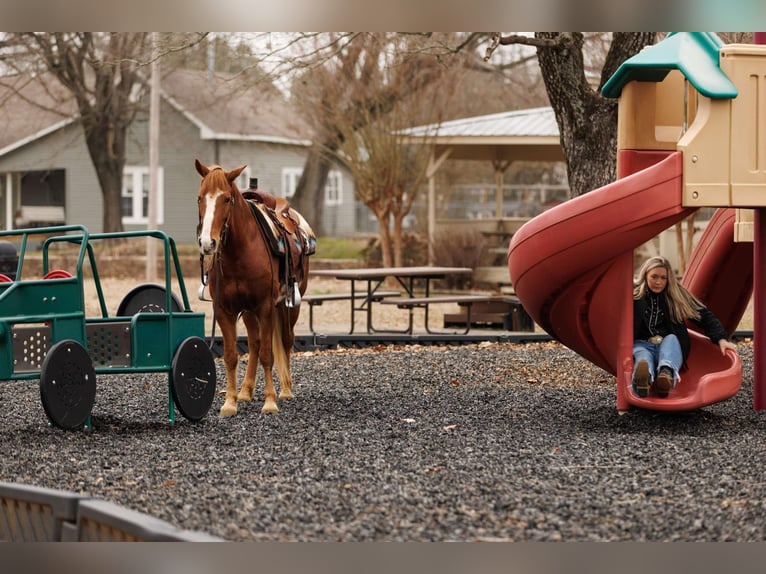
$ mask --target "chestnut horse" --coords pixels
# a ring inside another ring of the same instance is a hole
[[[286,304],[287,292],[284,269],[286,262],[274,254],[248,202],[234,182],[246,166],[227,171],[216,165],[208,167],[195,160],[196,169],[202,178],[197,200],[199,213],[198,240],[201,259],[207,262],[207,272],[215,321],[221,329],[226,373],[226,397],[219,416],[225,417],[237,415],[237,401],[252,401],[258,366],[262,366],[265,380],[263,413],[278,412],[272,369],[276,363],[281,399],[293,398],[290,368],[290,354],[294,341],[294,327],[300,312],[299,299],[292,307]],[[237,320],[241,316],[247,331],[249,357],[241,389],[237,395]],[[306,291],[308,274],[308,249],[304,249],[299,257],[301,268],[296,277],[300,295]],[[314,237],[305,220],[296,212],[290,209],[292,220]]]

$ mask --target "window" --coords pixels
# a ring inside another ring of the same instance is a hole
[[[342,203],[342,175],[340,171],[334,170],[330,170],[328,174],[325,189],[325,205],[338,205]],[[282,168],[282,180],[281,193],[282,197],[291,198],[294,194],[303,171],[303,168]]]
[[[121,197],[122,201],[122,210],[123,224],[148,224],[148,216],[149,186],[150,177],[149,168],[140,166],[125,166],[123,174],[123,181]],[[163,169],[159,167],[158,172],[157,207],[157,224],[163,223]]]
[[[283,168],[282,173],[281,196],[290,199],[294,194],[301,176],[303,169],[301,168]]]
[[[342,203],[342,174],[336,170],[331,170],[328,174],[325,190],[325,205],[338,205]]]

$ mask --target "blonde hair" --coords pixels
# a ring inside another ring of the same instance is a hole
[[[634,281],[633,298],[637,300],[644,297],[648,288],[646,278],[648,273],[652,270],[660,267],[666,270],[668,279],[666,287],[663,293],[666,299],[671,317],[674,322],[681,322],[686,319],[701,319],[699,310],[704,305],[677,281],[675,274],[669,261],[661,256],[653,256],[646,260],[638,272],[638,278]]]

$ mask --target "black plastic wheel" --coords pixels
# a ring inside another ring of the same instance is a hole
[[[91,358],[81,344],[73,340],[62,340],[52,346],[43,360],[40,377],[40,390],[43,407],[50,421],[55,425],[63,429],[72,429],[85,426],[95,401],[96,389],[96,377]]]
[[[119,304],[116,315],[119,316],[131,316],[140,312],[166,312],[166,290],[164,286],[153,284],[144,284],[136,287],[127,293]],[[171,312],[178,312],[182,311],[182,305],[174,293],[171,293]]]
[[[212,352],[202,338],[193,336],[184,340],[178,347],[172,361],[170,377],[171,390],[174,403],[184,417],[192,421],[198,421],[206,415],[212,404],[216,390],[216,373],[214,360]]]

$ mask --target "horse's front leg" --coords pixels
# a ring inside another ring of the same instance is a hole
[[[260,344],[258,324],[257,318],[251,312],[246,312],[241,315],[247,331],[248,347],[248,361],[244,378],[237,400],[241,401],[250,402],[253,398],[258,365]]]
[[[220,410],[219,415],[222,417],[229,417],[237,414],[237,375],[238,359],[236,329],[236,316],[231,316],[220,312],[217,318],[217,322],[221,330],[223,342],[223,356],[226,373],[226,393],[224,403]]]

